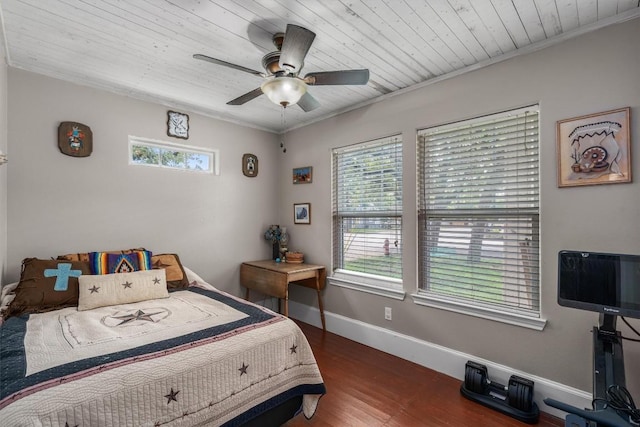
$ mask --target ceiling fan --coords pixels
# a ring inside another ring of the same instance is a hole
[[[262,59],[262,65],[266,72],[261,72],[201,54],[193,54],[194,58],[206,61],[262,77],[266,80],[261,86],[228,102],[227,105],[241,105],[256,98],[265,93],[272,102],[286,107],[297,103],[306,113],[320,107],[319,103],[307,90],[307,86],[336,85],[362,85],[367,84],[369,77],[369,69],[358,69],[309,73],[300,78],[299,74],[304,64],[304,60],[311,46],[316,35],[312,31],[296,25],[288,24],[285,33],[276,33],[272,38],[277,50],[266,54]]]

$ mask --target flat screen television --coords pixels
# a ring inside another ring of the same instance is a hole
[[[558,303],[563,306],[598,312],[606,314],[640,318],[640,255],[631,255],[573,251],[564,250],[559,252],[558,259]]]

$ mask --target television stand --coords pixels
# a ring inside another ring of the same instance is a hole
[[[607,390],[611,385],[626,386],[622,343],[621,334],[616,329],[616,315],[606,314],[601,314],[599,327],[593,326],[593,397],[595,401],[593,410],[580,409],[553,399],[543,399],[546,404],[569,413],[577,415],[585,421],[584,426],[599,427],[603,426],[614,427],[627,427],[632,426],[630,422],[620,416],[616,411],[605,404],[607,397]],[[575,423],[566,425],[581,425]]]

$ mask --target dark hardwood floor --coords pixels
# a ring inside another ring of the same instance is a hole
[[[519,427],[528,425],[471,401],[461,396],[459,390],[461,382],[453,378],[391,355],[360,344],[301,322],[297,322],[307,337],[313,350],[325,382],[327,394],[321,398],[316,414],[308,421],[301,415],[286,423],[284,427],[330,426],[364,426],[368,427],[385,426],[397,427],[404,426],[416,427],[427,426],[470,426],[477,427],[496,426]],[[546,414],[541,414],[539,426],[564,426],[564,421]]]

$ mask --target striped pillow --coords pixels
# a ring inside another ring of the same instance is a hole
[[[120,273],[128,273],[137,271],[152,270],[151,260],[152,254],[150,251],[134,251],[130,253],[122,254],[103,252],[93,252],[89,253],[89,260],[92,274],[97,275]]]

